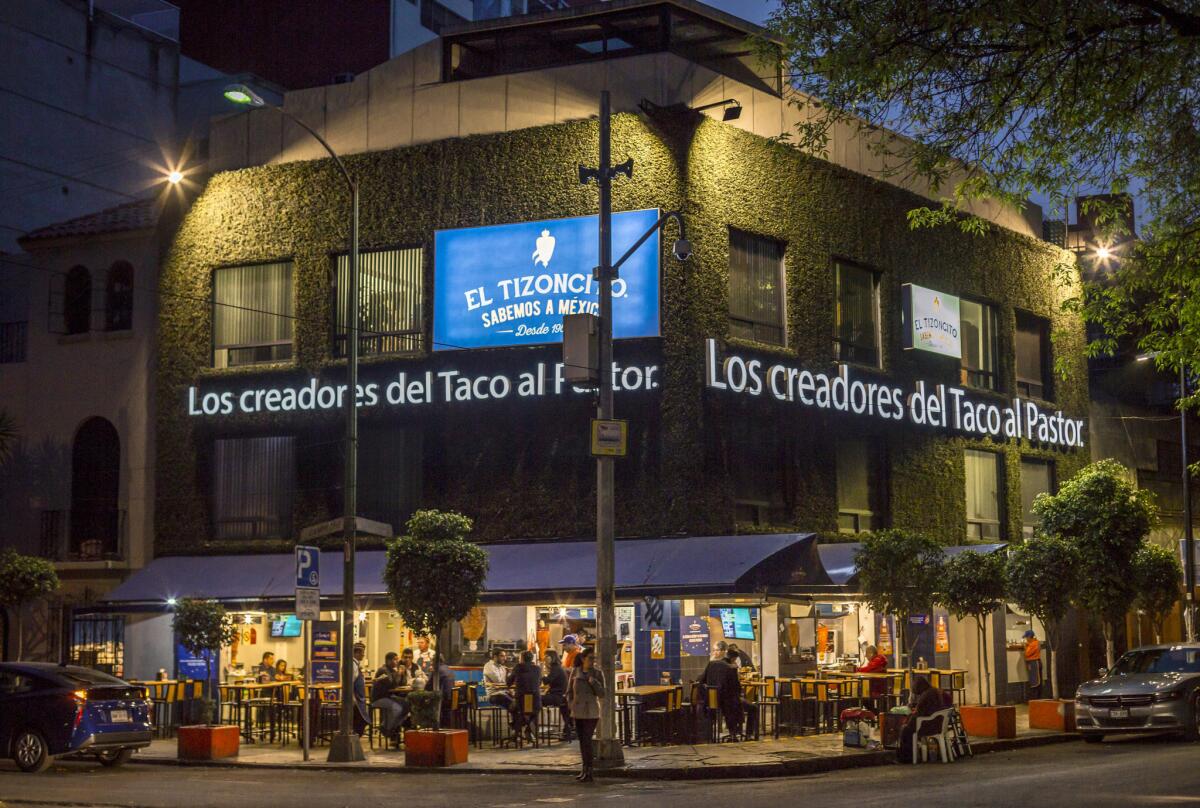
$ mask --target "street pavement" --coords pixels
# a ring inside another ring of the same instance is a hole
[[[567,771],[560,775],[274,770],[133,765],[111,771],[90,763],[59,763],[43,775],[22,775],[9,763],[0,764],[0,805],[11,808],[24,805],[223,808],[233,805],[267,808],[271,806],[362,806],[400,801],[428,808],[459,806],[523,807],[644,805],[665,808],[696,808],[702,804],[773,808],[797,804],[820,806],[955,808],[966,806],[1153,806],[1200,805],[1200,745],[1159,738],[1130,738],[1095,746],[1078,742],[989,754],[951,764],[876,767],[806,777],[704,782],[653,782],[612,779],[585,786],[574,783]]]

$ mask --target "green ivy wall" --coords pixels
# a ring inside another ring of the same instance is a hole
[[[673,259],[663,240],[663,337],[622,348],[661,363],[661,389],[617,398],[618,414],[631,420],[631,456],[618,462],[618,535],[706,534],[750,529],[733,522],[731,465],[739,461],[731,427],[768,430],[771,458],[787,491],[788,519],[770,529],[836,531],[836,490],[831,468],[836,435],[870,433],[878,425],[775,405],[735,401],[702,390],[704,338],[726,336],[728,227],[734,227],[786,241],[789,354],[822,369],[832,362],[832,259],[845,258],[883,272],[885,373],[901,381],[918,378],[957,383],[957,361],[906,354],[899,349],[899,287],[904,281],[991,300],[1000,305],[1001,388],[1014,388],[1011,349],[1015,307],[1050,317],[1068,376],[1056,380],[1054,407],[1082,419],[1088,410],[1083,326],[1059,306],[1072,291],[1055,285],[1052,269],[1065,255],[1055,247],[996,228],[974,237],[952,228],[911,232],[904,213],[923,202],[914,195],[708,119],[656,129],[634,115],[614,118],[614,155],[635,160],[634,179],[614,183],[616,210],[684,207],[696,257],[684,264]],[[188,418],[185,403],[187,385],[310,373],[332,378],[345,371],[329,350],[332,255],[345,249],[347,192],[329,160],[230,171],[213,177],[187,213],[163,267],[158,372],[157,553],[274,552],[291,546],[292,540],[213,541],[209,524],[209,451],[215,436],[288,433],[303,436],[295,520],[296,528],[334,516],[341,469],[313,447],[337,446],[338,415],[241,416],[215,420]],[[362,186],[361,248],[425,246],[427,289],[432,284],[431,249],[434,230],[581,215],[595,212],[596,188],[578,184],[577,165],[596,163],[597,126],[585,121],[354,156],[346,162]],[[476,519],[476,535],[485,540],[591,534],[593,469],[584,444],[591,402],[581,397],[518,404],[510,401],[418,413],[366,414],[363,419],[410,425],[426,434],[423,506],[459,509]],[[216,267],[291,258],[296,288],[295,364],[222,371],[211,370],[211,275]],[[965,515],[962,449],[973,442],[896,426],[878,438],[887,446],[889,506],[893,525],[926,530],[948,543],[961,542]],[[1020,536],[1019,454],[1054,457],[1061,480],[1086,463],[1086,452],[1046,452],[1013,443],[987,446],[1006,455],[1007,535]],[[554,360],[555,350],[507,349],[466,359],[485,365]],[[372,357],[363,364],[396,370],[428,358]],[[781,352],[777,348],[737,342],[738,349]]]

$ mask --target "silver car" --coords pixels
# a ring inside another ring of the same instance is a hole
[[[1086,742],[1099,742],[1107,735],[1144,732],[1182,732],[1187,740],[1200,740],[1200,643],[1146,646],[1124,653],[1110,670],[1101,672],[1100,677],[1083,683],[1075,694],[1077,728]]]

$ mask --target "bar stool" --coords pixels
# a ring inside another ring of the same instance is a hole
[[[781,701],[778,686],[778,679],[774,676],[763,676],[764,685],[759,694],[760,712],[760,721],[759,728],[761,733],[765,734],[765,720],[768,713],[771,719],[771,726],[773,737],[778,740],[779,736],[778,718]]]
[[[512,714],[511,719],[512,736],[502,742],[502,746],[512,743],[518,749],[522,749],[526,743],[523,730],[527,727],[532,727],[533,744],[535,748],[540,745],[536,729],[536,724],[539,711],[535,704],[534,694],[526,693],[522,695],[520,703]]]
[[[815,685],[819,727],[827,731],[836,731],[840,723],[841,702],[843,701],[844,684],[843,680],[818,680]]]
[[[648,708],[641,711],[639,718],[639,739],[644,737],[647,742],[657,745],[666,745],[673,742],[675,731],[675,718],[682,708],[683,689],[681,685],[667,692],[665,705],[661,707]]]
[[[502,706],[479,700],[478,687],[470,686],[467,691],[467,710],[468,722],[475,726],[475,741],[477,748],[482,748],[483,742],[483,718],[487,717],[490,739],[494,748],[502,743],[499,717],[505,712]]]

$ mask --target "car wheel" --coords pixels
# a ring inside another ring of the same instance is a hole
[[[1200,693],[1193,698],[1189,712],[1188,719],[1188,724],[1183,735],[1186,741],[1195,741],[1200,740]]]
[[[1096,733],[1085,733],[1081,736],[1086,743],[1095,744],[1102,742],[1104,737],[1102,734]]]
[[[33,729],[26,729],[19,732],[16,736],[13,743],[13,757],[18,767],[24,772],[33,773],[41,772],[48,768],[52,760],[44,735]]]

